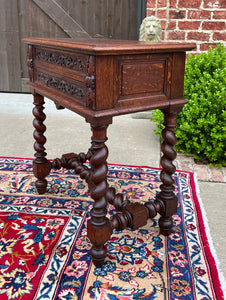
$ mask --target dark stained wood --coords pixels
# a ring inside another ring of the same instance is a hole
[[[172,81],[178,83],[178,86],[172,86],[171,93],[170,97],[172,100],[179,97],[182,98],[183,98],[183,92],[184,80],[184,76],[181,76],[181,74],[184,74],[185,68],[185,63],[184,65],[185,57],[185,53],[182,52],[182,53],[175,55],[174,53],[173,58],[173,70],[178,70],[172,72]]]
[[[137,229],[147,223],[148,218],[154,218],[158,212],[161,216],[159,220],[160,234],[169,235],[173,224],[172,216],[177,210],[177,198],[174,193],[174,184],[173,175],[176,167],[172,163],[176,156],[174,149],[177,140],[174,134],[177,114],[187,101],[183,97],[183,81],[185,58],[186,51],[192,50],[195,46],[194,44],[160,43],[155,44],[142,42],[98,39],[31,39],[25,40],[28,45],[28,51],[27,62],[30,80],[29,84],[34,94],[34,137],[36,141],[34,147],[36,151],[34,165],[34,174],[37,178],[36,185],[37,189],[40,194],[45,192],[47,184],[45,177],[49,174],[51,168],[59,169],[62,167],[71,169],[89,184],[90,194],[94,202],[91,212],[91,218],[87,223],[88,236],[92,244],[91,255],[94,263],[98,268],[103,264],[106,256],[106,250],[105,243],[110,239],[113,229],[122,230],[128,227]],[[107,137],[107,128],[112,122],[112,118],[117,115],[146,110],[159,108],[163,110],[165,128],[162,133],[164,141],[161,148],[163,155],[161,159],[162,170],[160,176],[162,184],[154,202],[145,204],[135,203],[123,199],[123,194],[117,193],[113,187],[109,187],[107,180],[108,169],[107,165],[108,149],[105,144]],[[45,119],[43,95],[55,101],[58,107],[65,107],[81,115],[90,123],[92,131],[91,146],[87,153],[72,153],[64,154],[61,159],[57,158],[52,162],[47,161],[44,145],[46,141],[44,134],[46,129],[43,123]],[[110,220],[106,217],[107,211],[107,203],[114,205],[119,212]],[[89,168],[84,164],[87,160],[91,162]]]
[[[134,94],[134,93],[139,94],[145,94],[162,93],[164,86],[164,75],[165,65],[164,60],[158,62],[156,61],[150,64],[149,61],[141,62],[140,61],[139,65],[135,62],[126,63],[121,66],[121,74],[122,78],[121,93],[122,96],[128,96]],[[148,81],[145,80],[148,76],[150,80]],[[134,82],[134,76],[137,79]]]
[[[35,141],[34,148],[36,152],[35,155],[36,159],[33,162],[33,168],[34,174],[37,179],[36,183],[35,183],[37,190],[39,194],[42,194],[46,192],[47,183],[46,176],[48,176],[51,169],[51,165],[50,163],[46,158],[46,154],[44,144],[46,143],[46,139],[44,135],[44,133],[46,130],[46,126],[44,125],[44,121],[46,117],[46,116],[43,111],[44,109],[44,98],[41,94],[34,93],[34,103],[35,107],[33,109],[33,114],[35,118],[33,122],[33,125],[35,129],[33,134]]]
[[[175,136],[175,132],[177,113],[181,110],[183,106],[170,106],[169,108],[162,110],[164,114],[164,122],[165,128],[162,132],[162,136],[164,140],[161,146],[161,150],[163,154],[161,161],[162,170],[160,176],[162,183],[160,187],[161,192],[157,195],[156,199],[163,202],[164,209],[159,220],[160,233],[164,235],[168,236],[171,232],[173,225],[172,215],[177,212],[178,200],[174,192],[174,180],[172,176],[175,173],[176,169],[172,162],[176,157],[176,151],[172,148],[176,145],[177,141]]]
[[[125,39],[138,40],[138,29],[146,13],[141,7],[140,2],[145,6],[147,0],[54,0],[0,0],[0,36],[1,40],[0,49],[0,63],[1,67],[0,80],[0,91],[23,92],[30,92],[26,84],[28,77],[26,62],[26,49],[25,44],[20,40],[26,37],[57,38],[66,38],[71,37],[75,38],[82,37]]]
[[[106,216],[107,212],[106,205],[107,207],[107,200],[106,193],[109,187],[107,180],[108,167],[106,162],[108,155],[108,149],[105,143],[107,139],[107,130],[108,124],[97,126],[91,124],[92,134],[92,144],[91,149],[92,155],[90,159],[90,164],[92,172],[90,179],[89,185],[91,198],[95,201],[91,210],[91,219],[87,223],[87,234],[93,246],[92,247],[90,252],[94,263],[97,266],[101,266],[104,262],[106,255],[106,248],[104,244],[109,240],[112,232],[112,228],[109,220]]]
[[[38,45],[42,46],[45,45],[48,47],[54,46],[54,49],[59,49],[63,50],[65,48],[68,50],[76,51],[76,50],[83,53],[94,54],[97,56],[104,55],[143,54],[148,53],[167,53],[171,52],[173,53],[190,51],[194,47],[195,43],[174,43],[162,42],[156,43],[127,40],[103,39],[91,38],[93,39],[85,39],[81,38],[75,39],[61,38],[57,39],[35,38],[25,38],[24,41],[28,43],[30,42],[34,45]]]
[[[114,84],[117,79],[115,75],[116,73],[117,75],[116,69],[117,67],[112,56],[105,56],[100,59],[96,58],[96,78],[95,76],[96,88],[95,86],[96,91],[95,93],[96,95],[95,108],[97,111],[106,109],[114,106],[114,100],[116,96],[116,92],[114,88]],[[105,89],[101,88],[105,85]]]
[[[97,39],[51,39],[31,38],[24,41],[32,44],[36,52],[33,59],[33,63],[36,69],[35,76],[35,83],[30,82],[30,86],[34,88],[38,86],[40,91],[46,96],[51,98],[63,106],[84,116],[88,121],[94,118],[106,117],[139,111],[158,108],[165,108],[174,98],[178,104],[186,102],[182,96],[182,87],[180,90],[172,85],[173,76],[182,83],[182,82],[175,73],[183,74],[184,69],[183,65],[185,58],[184,53],[192,48],[194,44],[162,43],[153,44],[144,42]],[[137,76],[132,76],[135,70]],[[64,98],[64,102],[62,105],[62,98]],[[144,81],[147,76],[148,80]],[[171,100],[171,93],[173,97]]]

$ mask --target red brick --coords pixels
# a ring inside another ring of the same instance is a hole
[[[224,30],[226,28],[225,23],[226,22],[222,22],[218,21],[220,22],[204,22],[202,25],[202,30]]]
[[[186,30],[195,30],[199,29],[200,23],[202,22],[198,21],[182,21],[178,22],[178,25],[179,29]]]
[[[164,30],[166,26],[166,21],[161,21],[161,26],[162,30]]]
[[[169,19],[184,19],[186,14],[186,11],[184,10],[172,10],[172,8],[169,12]]]
[[[192,40],[205,41],[209,41],[210,37],[210,34],[206,33],[198,32],[189,32],[187,36],[187,40]]]
[[[186,155],[182,153],[178,152],[180,153],[177,153],[176,161],[177,160],[181,162],[189,162],[193,164],[194,164],[194,159],[192,155]]]
[[[192,50],[194,51],[188,52],[190,53],[188,54],[187,52],[186,57],[186,59],[189,57],[189,54],[194,55],[193,56],[197,54],[198,53],[201,53],[199,52],[198,52],[198,48],[196,47]]]
[[[184,40],[185,38],[185,32],[173,31],[169,31],[167,37],[168,40]]]
[[[178,7],[185,8],[200,8],[200,7],[202,0],[179,0]]]
[[[213,18],[214,19],[226,19],[226,10],[222,11],[214,11]]]
[[[213,35],[213,40],[221,40],[226,41],[226,32],[221,32],[223,33],[217,32],[216,31]]]
[[[158,8],[162,7],[166,7],[167,5],[166,0],[158,0],[157,2],[157,6]]]
[[[192,173],[193,169],[192,164],[188,162],[181,162],[180,165],[180,169],[186,171],[191,171]]]
[[[191,10],[193,11],[188,11],[188,19],[210,19],[211,17],[211,11],[197,10]]]
[[[169,0],[170,2],[170,8],[175,8],[177,4],[177,0]]]
[[[155,8],[156,0],[147,0],[147,8]]]
[[[162,41],[166,40],[165,39],[165,31],[162,31]]]
[[[164,19],[166,18],[166,10],[158,10],[157,13],[157,18]]]
[[[210,168],[211,177],[212,181],[223,182],[224,182],[224,177],[221,169],[218,169],[214,167],[212,168]]]
[[[216,47],[216,43],[204,43],[200,45],[200,51],[205,51],[209,50],[209,49],[211,45],[214,49]]]
[[[169,21],[168,24],[168,30],[172,30],[176,28],[176,21]]]
[[[209,181],[210,177],[209,179],[208,169],[206,165],[194,165],[194,172],[196,173],[197,177],[198,180],[207,181]]]
[[[207,8],[225,8],[226,6],[226,0],[204,0],[204,6],[202,7]]]
[[[155,11],[150,9],[147,9],[146,13],[147,17],[150,16],[151,16],[155,15]]]

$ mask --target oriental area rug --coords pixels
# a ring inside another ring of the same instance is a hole
[[[194,177],[192,173],[181,171],[175,172],[175,191],[179,198],[178,211],[173,217],[174,223],[171,235],[167,238],[159,234],[158,219],[149,220],[147,225],[135,231],[128,229],[121,232],[115,231],[107,245],[107,258],[102,268],[95,268],[91,261],[89,253],[91,245],[87,235],[86,225],[92,203],[86,183],[70,171],[62,169],[57,171],[52,171],[48,178],[48,192],[44,195],[38,195],[34,185],[35,179],[32,172],[32,160],[13,158],[0,158],[0,299],[26,300],[31,299],[41,300],[46,299],[74,300],[81,299],[121,300],[138,299],[196,299],[205,300],[215,299],[219,300],[224,298],[215,261],[211,253],[206,234],[201,210],[196,191]],[[160,181],[159,176],[160,170],[147,167],[109,165],[108,181],[110,186],[114,186],[118,192],[124,192],[126,199],[133,201],[153,201],[155,195],[159,190]],[[114,212],[114,208],[109,206],[109,218]]]

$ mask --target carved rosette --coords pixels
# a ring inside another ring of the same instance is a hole
[[[85,82],[87,89],[86,97],[87,101],[87,106],[91,108],[94,108],[95,96],[95,60],[94,56],[89,56],[88,60],[87,61],[87,75],[85,79]]]
[[[31,82],[34,82],[34,65],[33,61],[34,47],[32,45],[28,45],[27,52],[27,62],[28,70],[29,78]]]

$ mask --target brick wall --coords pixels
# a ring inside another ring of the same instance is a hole
[[[214,46],[217,43],[226,44],[226,0],[147,0],[147,16],[153,15],[161,20],[162,28],[162,41],[195,42],[198,46],[193,53],[197,53],[208,50],[210,45]]]

